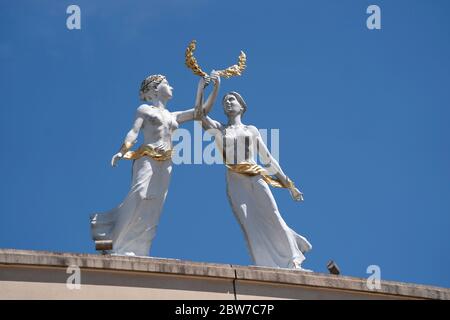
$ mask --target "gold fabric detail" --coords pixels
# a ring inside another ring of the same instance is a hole
[[[286,188],[293,190],[295,187],[294,183],[288,178],[288,185],[284,185],[278,178],[272,176],[263,168],[257,164],[245,162],[238,164],[226,164],[226,167],[230,170],[234,172],[246,175],[251,176],[261,175],[264,181],[273,187]]]
[[[135,160],[145,156],[151,157],[153,159],[159,161],[163,161],[171,159],[172,157],[173,150],[172,149],[163,151],[155,150],[152,146],[146,145],[144,145],[139,147],[136,151],[129,151],[124,154],[123,159],[130,160]]]

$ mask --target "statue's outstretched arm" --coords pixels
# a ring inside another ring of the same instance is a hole
[[[178,111],[172,112],[172,114],[176,119],[176,121],[180,124],[195,119],[195,113],[197,109],[197,106],[202,104],[203,98],[203,91],[206,84],[205,83],[205,79],[201,78],[198,85],[196,97],[195,102],[195,107],[187,110],[182,111]]]
[[[299,201],[303,201],[303,194],[295,187],[293,183],[286,174],[282,171],[281,167],[278,162],[271,154],[264,142],[257,128],[253,126],[249,126],[256,136],[258,153],[269,174],[273,175],[278,178],[281,183],[288,188],[294,200]]]
[[[211,111],[212,107],[214,104],[218,94],[220,86],[220,77],[216,71],[213,71],[209,79],[213,81],[214,87],[206,102],[201,104],[196,104],[196,112],[199,116],[198,120],[202,120],[202,127],[206,130],[217,130],[221,131],[223,129],[223,125],[219,122],[210,118],[207,114]],[[199,83],[199,89],[203,92],[206,86],[201,86]],[[211,132],[212,136],[216,134],[215,132]],[[201,97],[203,97],[203,93],[202,93]]]
[[[284,185],[287,181],[287,177],[282,170],[278,162],[271,154],[264,142],[257,128],[252,126],[249,126],[256,135],[258,153],[267,171],[272,175],[275,175]]]
[[[142,114],[139,109],[138,109],[135,121],[134,122],[133,126],[126,136],[124,142],[121,147],[118,153],[117,153],[112,157],[111,164],[113,167],[117,165],[118,160],[120,160],[125,154],[135,143],[138,137],[140,129],[141,129],[143,122],[143,118]]]
[[[172,114],[176,119],[176,121],[180,124],[194,119],[194,108],[192,108],[187,110],[181,111],[172,112]]]
[[[211,108],[214,101],[217,96],[218,90],[218,83],[220,83],[220,79],[219,76],[214,76],[214,80],[213,76],[201,77],[198,85],[196,97],[195,102],[195,107],[187,110],[173,112],[172,114],[176,119],[176,121],[180,124],[184,122],[189,121],[195,119],[200,121],[202,116],[201,114],[202,110],[205,110],[205,106],[208,105],[208,113]],[[212,78],[214,82],[214,87],[213,91],[208,98],[207,102],[204,105],[203,102],[204,90]],[[219,78],[219,80],[216,79]]]
[[[210,77],[211,81],[215,84],[213,90],[206,101],[202,106],[203,114],[206,115],[210,112],[218,94],[220,86],[220,81],[221,83],[220,77],[217,71],[212,71]]]

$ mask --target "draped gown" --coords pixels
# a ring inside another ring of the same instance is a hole
[[[155,151],[156,144],[145,143],[146,138],[144,136],[144,144],[135,152],[128,152],[124,158],[133,160],[132,171],[132,179],[130,191],[119,206],[109,211],[91,215],[91,232],[93,240],[113,240],[113,249],[110,253],[122,255],[148,256],[155,235],[168,190],[172,171],[171,146],[171,141],[167,141],[166,150]],[[138,115],[144,118],[142,129],[146,135],[145,130],[154,129],[150,126],[165,124],[171,132],[177,128],[178,124],[168,111],[164,113],[164,117],[157,117],[149,106],[138,109]],[[163,118],[164,123],[157,122]]]
[[[224,162],[229,165],[226,173],[227,195],[234,214],[240,225],[245,237],[251,257],[256,265],[262,266],[286,268],[298,268],[305,259],[304,253],[313,248],[307,239],[297,233],[288,226],[282,217],[268,184],[262,175],[248,175],[234,170],[236,164],[246,164],[255,165],[256,142],[254,134],[245,125],[244,134],[237,135],[234,131],[225,129],[215,138],[219,148],[223,152]]]

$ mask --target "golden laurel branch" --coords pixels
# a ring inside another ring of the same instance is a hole
[[[194,56],[194,52],[196,48],[196,40],[192,40],[186,50],[185,55],[185,62],[186,66],[192,70],[195,75],[205,77],[209,75],[203,71],[198,64],[197,60]],[[223,70],[217,71],[220,77],[230,78],[232,76],[240,76],[246,67],[246,55],[242,50],[238,59],[238,64],[233,65]]]

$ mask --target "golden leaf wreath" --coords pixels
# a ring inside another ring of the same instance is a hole
[[[196,40],[192,40],[188,46],[185,53],[185,62],[186,66],[192,70],[194,74],[204,77],[209,75],[203,71],[198,64],[197,60],[194,56],[194,52],[196,48]],[[233,65],[223,70],[217,71],[220,77],[230,78],[232,76],[240,76],[246,67],[246,55],[242,50],[238,59],[238,64]]]

